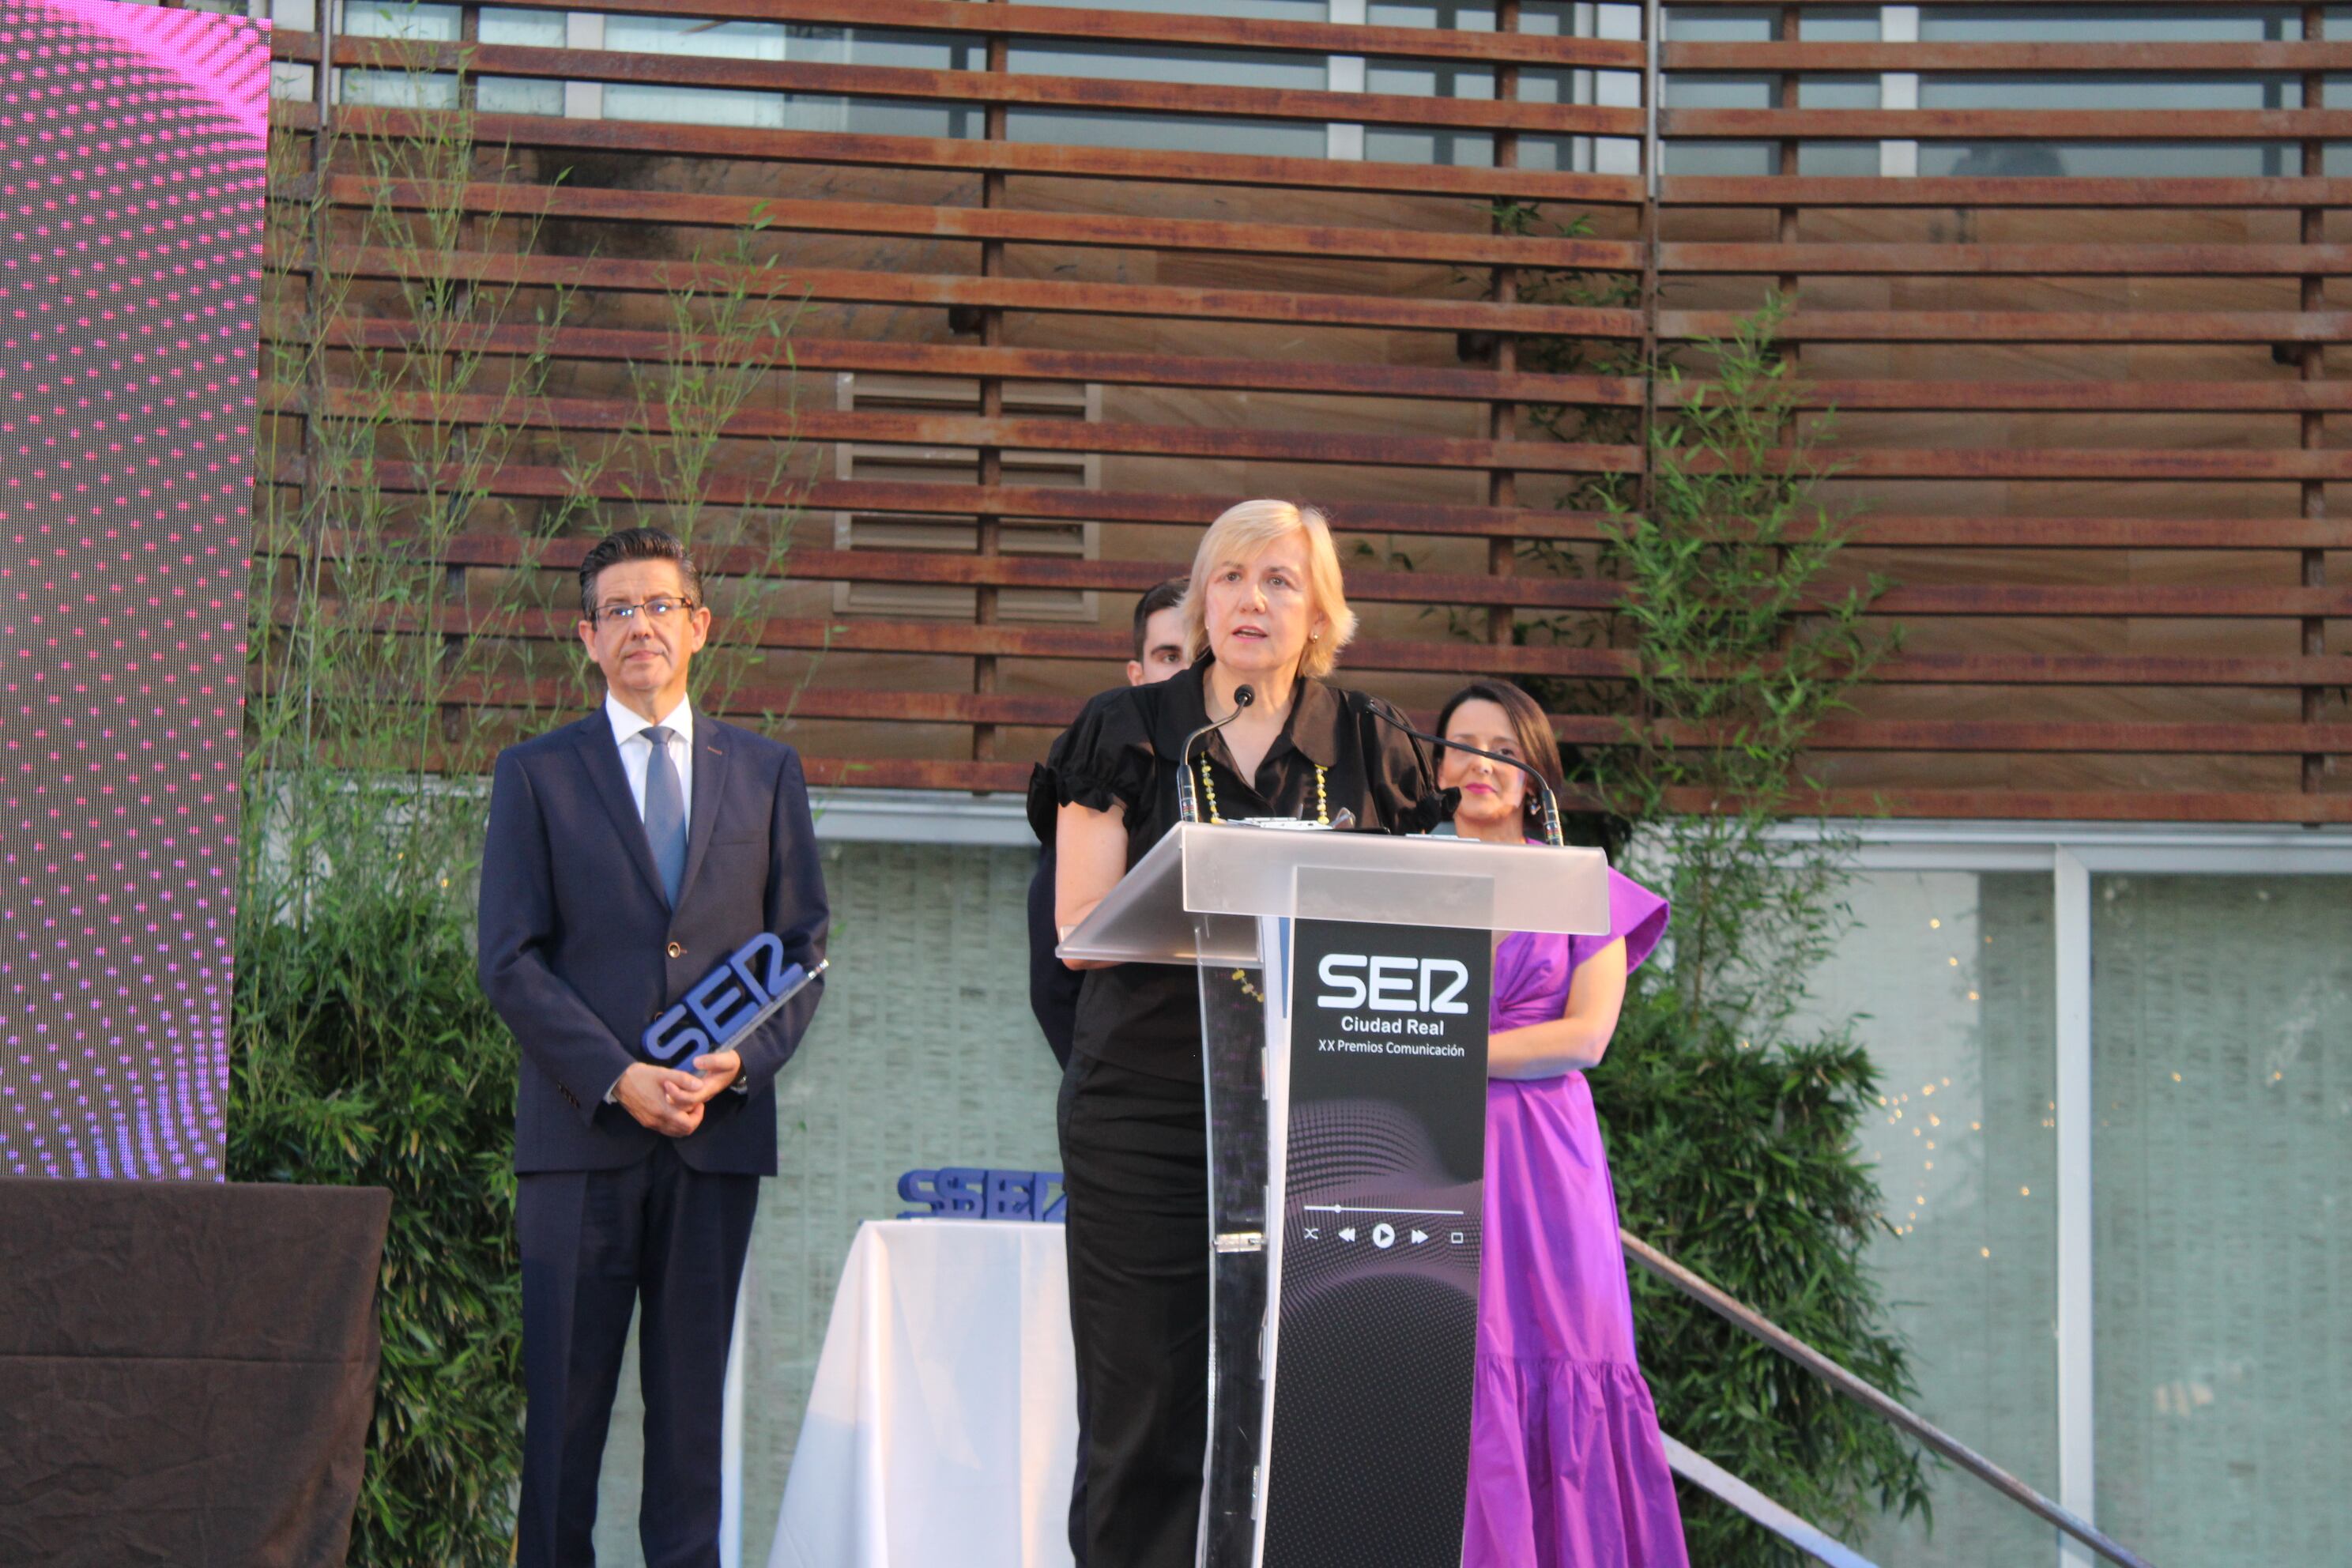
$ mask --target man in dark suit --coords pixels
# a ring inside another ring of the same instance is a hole
[[[647,1568],[718,1568],[720,1501],[719,1462],[726,1357],[760,1179],[777,1171],[774,1078],[796,1047],[819,999],[814,984],[757,1030],[676,1067],[658,1065],[637,1049],[642,1032],[744,942],[764,931],[782,939],[787,960],[813,969],[824,953],[829,915],[801,764],[792,747],[695,712],[686,699],[688,666],[710,629],[696,566],[675,536],[639,527],[606,537],[582,561],[580,637],[609,689],[597,713],[500,753],[492,795],[479,903],[479,981],[522,1047],[516,1142],[528,1415],[519,1531],[519,1568],[591,1566],[598,1473],[633,1310],[637,1310],[646,1424],[640,1539]]]

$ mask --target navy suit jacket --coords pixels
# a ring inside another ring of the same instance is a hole
[[[647,1157],[661,1137],[603,1098],[634,1060],[642,1030],[745,942],[764,930],[781,938],[788,962],[812,967],[824,953],[829,914],[801,763],[793,747],[696,712],[688,856],[677,908],[667,900],[608,718],[601,708],[588,718],[505,751],[498,758],[482,868],[478,970],[484,991],[521,1046],[514,1164],[519,1173],[616,1169]],[[774,1077],[795,1050],[820,998],[821,978],[734,1048],[741,1055],[743,1092],[726,1089],[709,1100],[701,1127],[676,1144],[688,1165],[709,1173],[773,1174],[777,1168]]]

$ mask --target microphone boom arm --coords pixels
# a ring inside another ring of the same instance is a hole
[[[1177,798],[1180,823],[1197,823],[1199,819],[1196,795],[1191,765],[1191,751],[1199,739],[1230,723],[1255,702],[1255,693],[1251,686],[1244,684],[1234,693],[1235,708],[1222,719],[1213,720],[1188,735],[1181,751]]]

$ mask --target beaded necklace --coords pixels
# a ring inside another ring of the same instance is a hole
[[[1213,824],[1222,824],[1208,758],[1203,754],[1196,764],[1209,821]],[[1323,764],[1316,763],[1314,769],[1317,802],[1317,825],[1329,826],[1327,790],[1327,771]],[[1252,984],[1245,970],[1237,968],[1232,972],[1232,977],[1244,995],[1255,1001],[1264,1002],[1264,993]]]
[[[1208,759],[1204,754],[1196,763],[1210,823],[1222,824]],[[1317,804],[1316,823],[1328,827],[1329,824],[1326,789],[1326,768],[1318,763],[1314,767]]]

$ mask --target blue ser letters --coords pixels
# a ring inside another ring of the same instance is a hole
[[[719,1049],[763,1020],[803,979],[801,965],[785,963],[782,941],[772,932],[760,932],[695,984],[679,1005],[671,1007],[645,1030],[640,1042],[648,1058],[663,1064]],[[698,1026],[686,1026],[689,1014]]]

